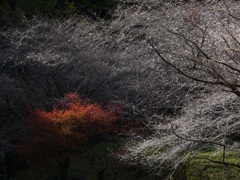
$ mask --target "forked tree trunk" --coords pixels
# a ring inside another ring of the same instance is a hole
[[[103,180],[104,178],[105,169],[97,172],[98,176],[98,180]]]

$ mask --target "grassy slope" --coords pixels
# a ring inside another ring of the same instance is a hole
[[[192,180],[229,180],[227,179],[235,180],[240,179],[240,168],[236,168],[238,167],[224,165],[220,163],[215,163],[201,158],[211,159],[212,160],[221,162],[222,158],[222,152],[206,152],[204,153],[200,153],[195,156],[195,157],[188,159],[182,167],[173,175],[172,179],[175,180],[181,179]],[[233,152],[227,152],[226,155],[226,163],[237,164],[235,165],[240,165],[240,153],[235,151]]]

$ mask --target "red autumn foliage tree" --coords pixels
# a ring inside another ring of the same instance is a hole
[[[48,159],[56,160],[60,169],[60,173],[69,168],[69,155],[81,153],[85,145],[92,139],[97,136],[105,135],[111,133],[115,133],[116,131],[115,121],[117,121],[116,108],[113,108],[105,110],[97,103],[91,104],[81,100],[76,93],[69,93],[61,100],[57,101],[57,106],[50,112],[42,110],[39,110],[32,112],[30,120],[32,121],[28,124],[29,136],[24,144],[20,148],[21,153],[25,154],[29,159],[40,162],[50,160]],[[62,179],[66,178],[66,173],[62,177]]]

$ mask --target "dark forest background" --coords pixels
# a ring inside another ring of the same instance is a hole
[[[35,15],[42,15],[50,17],[66,17],[74,14],[78,14],[85,15],[92,18],[96,19],[97,17],[106,18],[111,18],[111,11],[116,8],[119,2],[118,0],[46,0],[2,0],[0,3],[0,25],[16,25],[21,23],[23,16],[27,18],[31,18]]]

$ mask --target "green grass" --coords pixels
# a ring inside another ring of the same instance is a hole
[[[205,153],[200,153],[196,154],[193,158],[188,159],[181,168],[179,168],[175,174],[172,179],[177,180],[177,179],[196,180],[239,180],[240,178],[240,168],[239,168],[232,166],[219,163],[212,162],[205,159],[209,159],[215,161],[221,162],[222,160],[222,152],[203,152]],[[227,152],[226,155],[225,162],[231,164],[235,164],[240,166],[240,152],[232,151],[231,152]]]

